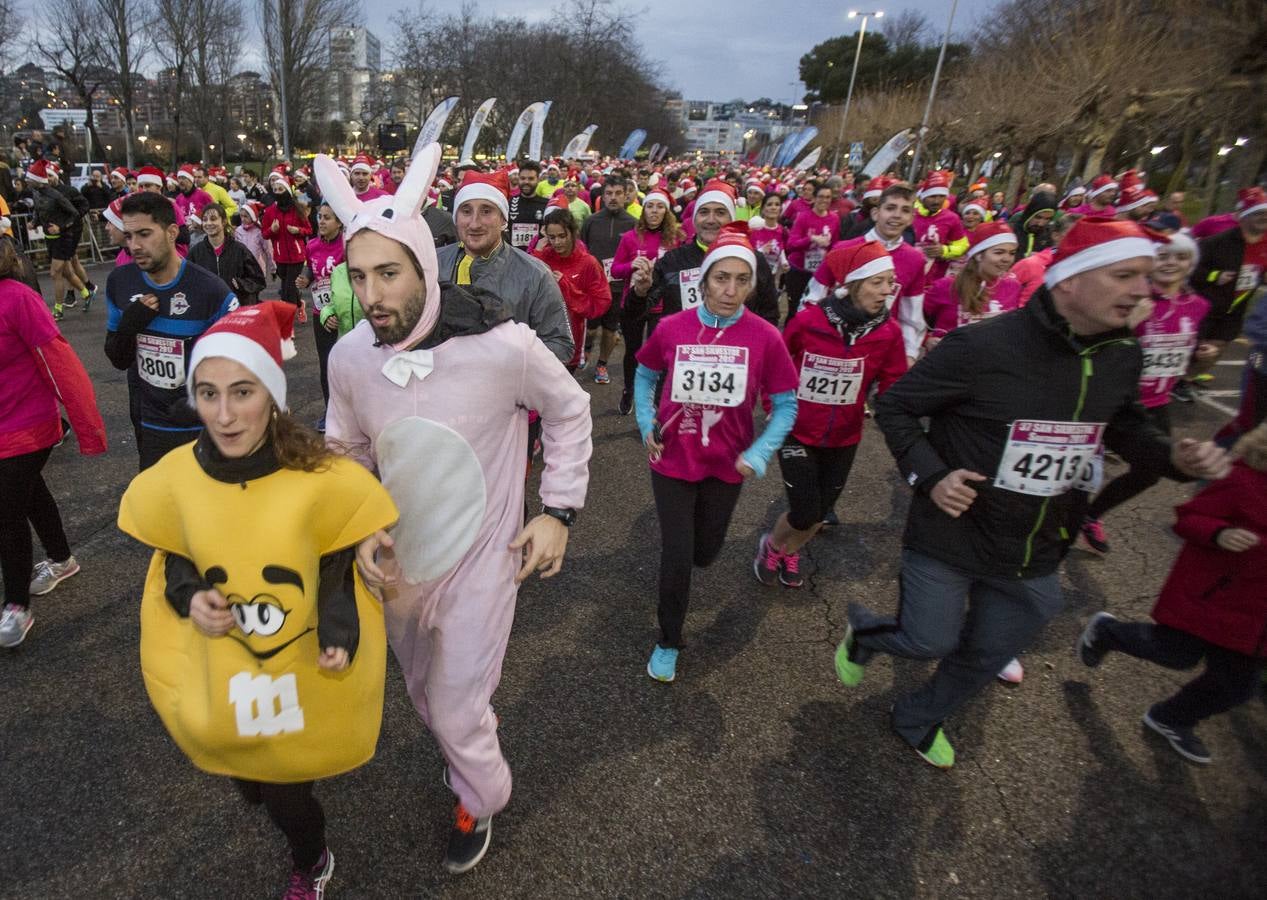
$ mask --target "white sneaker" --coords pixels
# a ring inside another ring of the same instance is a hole
[[[34,618],[28,608],[18,606],[14,604],[7,604],[0,615],[0,647],[13,648],[21,644],[34,623]]]
[[[62,581],[80,572],[80,567],[73,555],[63,562],[57,563],[47,559],[40,562],[35,566],[29,591],[32,596],[41,596],[49,593]]]
[[[1013,658],[997,675],[998,679],[1006,683],[1013,684],[1019,684],[1023,681],[1024,671],[1019,659]]]

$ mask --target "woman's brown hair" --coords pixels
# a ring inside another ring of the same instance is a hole
[[[979,315],[985,306],[986,290],[984,282],[979,270],[979,264],[980,256],[974,256],[966,262],[955,277],[953,284],[953,292],[957,299],[960,306],[971,315]]]
[[[673,211],[669,209],[665,213],[659,229],[661,247],[671,248],[677,244],[681,230],[679,223]],[[644,204],[636,228],[637,233],[640,239],[651,230],[646,220],[646,208]]]
[[[0,240],[0,279],[11,279],[23,281],[24,269],[15,246],[9,239]]]
[[[274,451],[278,461],[283,468],[308,472],[322,471],[329,467],[334,455],[319,434],[287,413],[275,411],[270,427]]]

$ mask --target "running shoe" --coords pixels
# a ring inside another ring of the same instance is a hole
[[[1192,382],[1185,380],[1178,380],[1172,388],[1170,394],[1171,398],[1176,401],[1186,403],[1192,403],[1196,399],[1197,393],[1195,386]]]
[[[997,678],[1004,683],[1013,684],[1018,684],[1022,683],[1024,675],[1024,671],[1019,659],[1014,658],[997,674]]]
[[[53,309],[52,316],[55,321],[62,321],[64,314],[64,308],[62,303],[55,303]]]
[[[915,747],[916,751],[921,758],[932,766],[942,769],[949,769],[953,767],[955,760],[954,749],[945,736],[943,729],[938,726],[931,741],[926,748]]]
[[[313,429],[319,433],[324,434],[326,430],[326,416],[324,415],[314,422]]]
[[[673,648],[664,648],[657,645],[650,658],[647,668],[648,675],[658,681],[666,683],[673,682],[676,675],[676,664],[679,651]]]
[[[1111,621],[1117,621],[1116,617],[1106,612],[1102,611],[1093,615],[1082,632],[1075,646],[1075,652],[1081,662],[1089,668],[1097,667],[1111,648],[1105,645],[1101,639],[1100,629],[1107,623]]]
[[[78,295],[72,290],[67,291],[62,304],[64,308],[71,309],[75,308],[78,304]]]
[[[834,509],[830,509],[824,516],[821,527],[825,529],[826,528],[835,527],[840,525],[840,522]]]
[[[594,379],[594,383],[599,384],[609,384],[611,379],[609,375],[607,366],[601,364],[596,366],[596,369]]]
[[[1208,749],[1196,734],[1193,728],[1172,726],[1158,720],[1155,715],[1158,705],[1154,705],[1143,715],[1143,723],[1152,730],[1163,737],[1178,754],[1191,762],[1208,766],[1212,761],[1212,757]]]
[[[46,559],[36,564],[30,584],[29,591],[32,596],[40,596],[50,593],[59,583],[76,574],[80,571],[80,567],[73,555],[63,562],[59,563]]]
[[[468,871],[478,864],[487,852],[491,839],[492,815],[477,818],[469,813],[459,801],[455,808],[455,819],[450,835],[444,861],[444,867],[449,873],[458,874]]]
[[[800,557],[798,553],[783,553],[781,557],[782,564],[779,570],[779,580],[784,587],[791,588],[801,588],[804,583],[804,578],[801,574],[799,568]]]
[[[623,391],[618,406],[618,411],[621,416],[627,416],[632,412],[633,406],[633,395]]]
[[[325,887],[334,872],[334,858],[332,852],[326,847],[316,864],[310,869],[292,868],[286,892],[283,896],[283,900],[321,900],[324,896]]]
[[[1079,548],[1098,556],[1106,556],[1109,552],[1110,548],[1106,533],[1101,520],[1086,517],[1080,527],[1077,544]]]
[[[306,324],[308,320],[306,305],[305,303],[299,303],[297,309],[297,321],[301,324]]]
[[[848,623],[843,639],[836,649],[834,660],[835,668],[839,680],[846,686],[853,687],[858,685],[863,679],[866,669],[860,664],[851,659],[855,642],[852,625]]]
[[[21,644],[33,625],[34,618],[29,609],[15,604],[7,604],[0,614],[0,647],[13,648]]]
[[[771,544],[769,531],[761,535],[758,542],[756,555],[753,562],[753,571],[757,580],[766,586],[774,586],[779,578],[782,559],[782,554]]]
[[[92,302],[95,298],[98,292],[98,288],[96,284],[89,281],[86,285],[89,291],[89,293],[84,299],[83,313],[87,313],[91,306]]]

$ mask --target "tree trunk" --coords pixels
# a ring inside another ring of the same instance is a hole
[[[1115,130],[1111,125],[1098,121],[1089,131],[1089,136],[1084,143],[1086,158],[1082,173],[1083,181],[1088,182],[1101,173],[1107,149],[1112,138]]]
[[[1194,136],[1195,126],[1193,122],[1189,121],[1184,128],[1181,139],[1181,153],[1180,158],[1165,188],[1165,197],[1174,192],[1184,189],[1187,181],[1188,169],[1191,163],[1192,147]]]
[[[1206,176],[1206,182],[1204,202],[1204,214],[1208,216],[1213,213],[1217,202],[1219,175],[1222,158],[1218,153],[1223,144],[1224,132],[1220,130],[1211,134],[1213,138],[1210,148],[1210,160]]]

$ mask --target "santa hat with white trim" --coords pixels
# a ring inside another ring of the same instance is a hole
[[[124,199],[122,196],[112,200],[102,212],[102,217],[108,222],[120,231],[124,230],[121,207]]]
[[[666,190],[662,187],[655,187],[648,191],[642,202],[644,209],[649,202],[659,202],[664,204],[667,210],[672,211],[674,205],[672,199]]]
[[[197,368],[204,359],[215,357],[226,358],[239,363],[255,375],[269,392],[279,409],[286,410],[287,386],[281,363],[296,356],[293,334],[295,306],[282,301],[267,301],[237,308],[220,319],[199,338],[192,350],[187,387],[190,402],[194,403]]]
[[[373,160],[366,154],[358,154],[355,158],[350,168],[350,172],[363,172],[372,174],[373,170]]]
[[[922,185],[918,195],[920,199],[932,196],[948,196],[953,178],[952,173],[942,170],[933,170],[927,177]]]
[[[119,166],[110,171],[107,178],[116,178],[125,183],[130,173],[126,168]]]
[[[487,174],[482,173],[477,170],[467,170],[464,174],[460,185],[455,195],[453,208],[455,212],[465,203],[474,200],[483,199],[495,204],[500,210],[504,219],[509,220],[509,178],[503,170]]]
[[[755,276],[757,269],[756,256],[748,234],[749,229],[747,221],[734,221],[723,226],[700,265],[700,280],[705,279],[709,268],[714,264],[724,259],[731,258],[742,260],[749,266]]]
[[[1011,244],[1014,248],[1019,243],[1015,232],[1007,222],[1003,221],[984,222],[968,234],[969,247],[965,255],[965,260],[994,247]]]
[[[828,287],[837,288],[843,287],[854,281],[864,280],[878,274],[894,270],[894,264],[891,256],[880,241],[865,241],[860,243],[831,250],[824,259],[824,264],[831,274],[832,282]]]
[[[1238,199],[1235,210],[1238,219],[1263,211],[1267,211],[1267,195],[1261,187],[1253,186],[1239,190]]]
[[[49,180],[49,176],[50,168],[55,169],[47,160],[41,159],[37,159],[27,168],[27,180],[40,184],[47,184]]]
[[[1044,277],[1044,283],[1049,288],[1082,272],[1104,267],[1125,260],[1140,257],[1154,257],[1156,244],[1169,242],[1165,236],[1147,229],[1134,221],[1112,219],[1096,216],[1082,217],[1063,238],[1054,252],[1053,260]]]
[[[187,163],[180,166],[176,174],[176,179],[187,179],[192,183],[195,181],[195,167],[192,165]]]
[[[1119,183],[1111,176],[1106,174],[1101,174],[1092,180],[1086,194],[1089,199],[1111,190],[1118,190],[1120,187]]]
[[[961,217],[966,215],[970,211],[975,211],[981,216],[983,220],[988,216],[989,212],[985,199],[981,198],[966,203],[959,211]]]
[[[877,175],[869,181],[862,195],[862,199],[874,199],[878,200],[885,189],[896,182],[896,180],[883,175]]]
[[[144,166],[139,171],[137,178],[138,185],[144,185],[148,184],[157,186],[161,188],[164,183],[164,177],[161,170],[152,166]]]
[[[727,183],[719,179],[712,179],[704,185],[697,198],[694,209],[696,216],[704,205],[710,203],[717,203],[722,205],[728,212],[732,221],[735,217],[736,211],[736,200],[733,188]]]
[[[1118,213],[1128,212],[1151,203],[1155,203],[1159,201],[1158,195],[1141,184],[1133,184],[1123,188],[1116,209]]]

